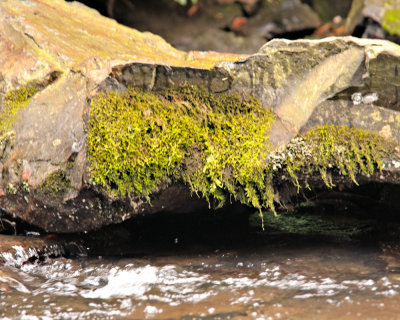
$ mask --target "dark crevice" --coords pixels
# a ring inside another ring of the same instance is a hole
[[[43,230],[20,219],[11,215],[4,211],[0,209],[0,234],[9,235],[33,236],[35,236],[46,233]]]
[[[300,39],[308,36],[312,35],[316,29],[314,28],[307,28],[305,29],[288,32],[277,34],[273,34],[273,38],[282,38],[292,40]]]

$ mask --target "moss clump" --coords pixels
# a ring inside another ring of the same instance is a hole
[[[3,134],[11,128],[19,111],[27,106],[29,102],[30,98],[32,98],[39,89],[33,88],[21,88],[23,89],[14,90],[9,92],[4,95],[2,102],[2,108],[0,112],[0,133]]]
[[[336,126],[329,124],[315,128],[302,136],[295,139],[282,150],[271,157],[271,162],[275,170],[285,168],[296,185],[300,188],[297,178],[298,173],[306,174],[308,173],[319,172],[326,185],[333,188],[333,184],[328,173],[329,170],[339,170],[339,174],[348,176],[357,184],[356,179],[356,175],[362,173],[369,174],[373,174],[375,169],[381,169],[384,159],[394,152],[395,147],[395,143],[384,139],[376,133],[367,131],[357,128],[349,128],[346,126]]]
[[[386,10],[382,19],[382,27],[392,35],[400,35],[400,8],[392,8],[394,9]]]
[[[40,188],[44,193],[49,194],[55,197],[56,197],[65,193],[71,188],[71,182],[67,177],[64,171],[60,170],[58,170],[47,177],[45,181],[41,184]]]
[[[90,114],[90,128],[88,136],[88,149],[93,183],[104,187],[107,191],[120,196],[139,195],[147,197],[161,185],[173,181],[181,181],[188,184],[192,191],[206,198],[209,202],[215,198],[217,208],[225,202],[226,192],[230,193],[235,199],[258,208],[273,206],[272,173],[265,160],[270,151],[268,133],[274,117],[272,111],[261,106],[260,102],[251,98],[243,100],[236,94],[220,95],[216,96],[199,89],[185,87],[180,89],[157,92],[145,92],[132,88],[121,94],[113,93],[101,93],[92,102]]]

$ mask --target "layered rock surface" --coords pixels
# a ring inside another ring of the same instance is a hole
[[[271,140],[277,146],[286,143],[298,134],[320,124],[332,123],[377,130],[383,136],[400,140],[399,87],[400,47],[386,41],[357,39],[349,37],[313,41],[301,40],[297,41],[275,40],[264,45],[259,52],[250,56],[204,52],[180,52],[157,36],[124,27],[79,4],[45,0],[15,1],[0,2],[0,93],[2,97],[11,90],[32,86],[40,89],[29,102],[28,106],[20,111],[11,129],[2,138],[0,206],[5,213],[52,232],[73,232],[94,229],[106,224],[122,221],[138,213],[156,212],[165,209],[185,212],[207,206],[205,202],[191,196],[186,187],[174,185],[153,196],[152,205],[138,198],[134,204],[123,199],[106,198],[94,191],[90,184],[89,164],[86,149],[89,103],[99,90],[123,91],[130,85],[152,90],[181,86],[186,83],[204,87],[213,93],[238,92],[244,97],[252,96],[260,100],[264,106],[273,108],[278,118],[271,131]],[[352,97],[358,91],[363,97],[376,93],[377,101],[362,100],[357,105]],[[62,195],[57,192],[64,188]]]

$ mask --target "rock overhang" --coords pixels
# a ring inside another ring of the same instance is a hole
[[[300,132],[304,132],[316,126],[330,123],[376,130],[387,138],[399,139],[400,118],[397,112],[399,80],[398,73],[399,47],[387,41],[358,39],[350,37],[292,41],[284,40],[273,40],[262,47],[259,52],[249,56],[206,52],[182,52],[173,48],[157,36],[123,27],[114,21],[103,17],[93,10],[81,5],[61,1],[34,0],[27,2],[7,1],[0,4],[2,42],[0,48],[3,65],[1,72],[1,92],[32,85],[40,87],[41,91],[32,98],[27,108],[21,111],[19,120],[15,124],[16,137],[10,157],[4,156],[2,160],[2,185],[4,195],[8,185],[17,186],[26,183],[34,189],[51,176],[62,171],[70,184],[68,193],[55,201],[42,198],[34,200],[22,193],[20,199],[14,194],[2,198],[2,206],[15,215],[20,214],[34,223],[36,219],[28,216],[41,216],[43,229],[69,232],[94,228],[129,217],[133,213],[125,203],[111,200],[106,215],[93,223],[90,217],[98,207],[98,195],[87,189],[89,178],[86,144],[87,125],[90,106],[87,100],[94,98],[100,90],[124,90],[131,85],[153,90],[189,84],[205,87],[212,92],[239,92],[244,98],[252,96],[260,100],[265,107],[273,107],[278,117],[278,124],[271,132],[276,144],[286,143]],[[378,101],[371,104],[354,105],[350,97],[355,91],[365,95],[375,91],[379,96]],[[140,211],[155,211],[142,203]],[[119,208],[111,214],[113,206]],[[161,202],[154,207],[162,208]],[[81,213],[74,214],[78,207]]]

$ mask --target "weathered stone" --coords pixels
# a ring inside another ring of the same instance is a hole
[[[335,123],[377,130],[384,136],[400,140],[398,88],[398,66],[400,59],[399,47],[387,41],[360,40],[353,38],[331,38],[318,41],[299,41],[275,40],[268,43],[257,53],[251,56],[197,52],[184,53],[173,48],[159,37],[129,29],[101,16],[96,12],[78,4],[47,0],[13,1],[0,2],[0,63],[1,97],[12,89],[33,86],[39,89],[25,108],[21,108],[12,126],[1,139],[0,205],[9,217],[18,217],[47,231],[58,232],[85,231],[125,220],[136,214],[171,210],[179,212],[187,212],[206,207],[206,203],[191,195],[185,186],[173,185],[166,189],[162,186],[152,194],[151,204],[136,196],[126,199],[106,196],[94,190],[91,180],[86,147],[90,102],[100,90],[124,91],[130,85],[152,90],[181,86],[187,83],[204,87],[213,93],[238,92],[243,96],[253,96],[261,101],[265,107],[272,107],[279,117],[271,133],[272,142],[277,145],[287,142],[297,134],[317,124]],[[363,95],[376,92],[380,98],[372,104],[354,105],[350,97],[358,91]],[[379,175],[368,179],[380,180]]]
[[[276,6],[272,6],[265,3],[261,8],[256,16],[248,21],[244,29],[247,35],[257,35],[266,39],[287,35],[304,32],[306,33],[318,27],[321,23],[321,21],[317,14],[307,5],[298,0],[285,0],[287,1],[282,1]]]
[[[351,94],[358,90],[364,94],[373,92],[378,94],[379,98],[375,105],[396,110],[400,107],[398,99],[398,65],[400,61],[400,47],[387,41],[359,39],[349,37],[345,38],[329,38],[321,40],[300,40],[296,41],[280,40],[271,40],[255,54],[238,63],[225,63],[220,66],[233,78],[231,90],[239,91],[244,96],[253,96],[261,100],[264,105],[273,108],[278,116],[278,120],[271,132],[272,142],[278,145],[286,142],[296,135],[307,122],[315,108],[322,102],[340,95],[343,100],[351,101]],[[329,117],[324,119],[329,123]],[[397,113],[392,114],[395,118]]]
[[[102,17],[98,12],[76,2],[68,3],[64,1],[36,0],[28,2],[13,0],[0,2],[0,32],[2,36],[0,44],[3,90],[9,90],[16,87],[25,85],[30,82],[43,82],[53,71],[66,72],[71,70],[83,73],[90,80],[97,83],[109,74],[113,66],[130,62],[138,62],[168,65],[200,67],[212,67],[215,62],[219,61],[237,59],[237,55],[209,53],[186,53],[175,49],[158,36],[148,33],[141,33],[135,30],[122,26],[113,20]]]
[[[128,66],[133,63],[139,63],[138,67],[125,68],[122,77],[129,78],[132,73],[136,82],[130,84],[145,87],[163,87],[167,85],[178,85],[185,81],[185,74],[192,78],[201,80],[201,74],[208,71],[216,62],[237,59],[238,55],[194,52],[187,53],[176,50],[159,37],[124,27],[112,20],[102,17],[95,11],[77,3],[68,3],[61,1],[36,0],[28,2],[8,1],[0,3],[0,66],[0,98],[8,91],[27,86],[35,86],[42,90],[31,99],[28,107],[19,113],[6,144],[2,143],[1,180],[3,196],[8,189],[8,196],[0,199],[1,205],[10,216],[17,216],[48,231],[71,232],[96,228],[108,223],[121,221],[124,217],[114,212],[128,211],[121,204],[102,199],[98,200],[98,195],[87,194],[82,189],[88,180],[86,148],[86,137],[87,115],[89,106],[87,99],[96,94],[99,84],[118,66]],[[40,191],[45,179],[61,173],[64,181],[55,181],[64,185],[49,186],[50,190]],[[92,214],[99,209],[84,203],[92,198],[102,204],[103,214],[94,220]],[[208,77],[207,82],[212,82],[216,90],[227,90],[218,81],[218,77],[212,79]],[[63,190],[61,198],[53,196],[50,191]],[[136,213],[141,212],[142,207],[138,206]],[[155,69],[160,76],[154,78]],[[149,204],[142,205],[149,210]]]
[[[301,132],[306,132],[316,126],[328,123],[337,124],[343,124],[352,127],[356,127],[368,130],[376,131],[386,138],[398,139],[400,135],[400,113],[381,107],[363,104],[355,105],[350,101],[337,99],[339,100],[327,100],[318,105],[305,125],[302,127]]]

